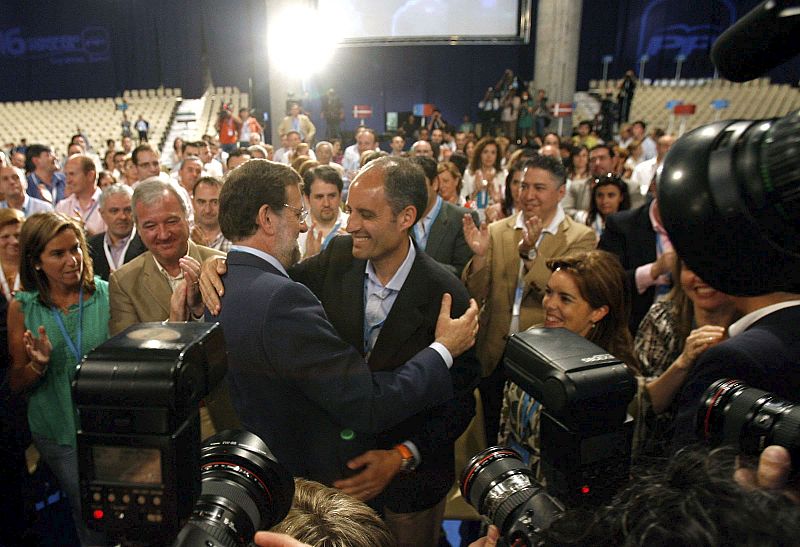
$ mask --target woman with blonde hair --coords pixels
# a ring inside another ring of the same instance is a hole
[[[76,221],[62,214],[50,212],[32,215],[25,222],[20,233],[20,275],[22,290],[15,294],[8,311],[9,346],[12,359],[9,381],[12,391],[28,393],[28,420],[34,443],[42,458],[53,471],[71,506],[73,519],[82,544],[98,544],[87,528],[81,515],[76,444],[77,410],[72,399],[71,384],[81,357],[108,338],[109,304],[107,282],[93,276],[93,269],[83,231]]]

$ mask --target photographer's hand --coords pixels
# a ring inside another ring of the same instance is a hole
[[[756,470],[740,467],[734,472],[734,479],[742,486],[752,489],[758,488],[768,490],[781,490],[785,496],[800,505],[800,488],[796,485],[789,485],[788,483],[792,468],[791,458],[788,450],[781,446],[772,445],[765,448],[759,458],[758,466]]]
[[[362,501],[368,501],[382,492],[393,478],[400,470],[403,456],[396,450],[371,450],[346,463],[350,469],[365,468],[360,473],[347,479],[336,481],[333,486]]]

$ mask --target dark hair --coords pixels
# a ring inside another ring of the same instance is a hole
[[[322,166],[318,166],[308,170],[303,177],[303,192],[306,197],[310,196],[312,183],[316,180],[320,180],[329,184],[336,185],[338,192],[341,193],[343,189],[343,181],[339,173],[332,167],[326,165]]]
[[[419,156],[409,158],[410,161],[420,166],[422,169],[427,179],[432,183],[438,174],[437,167],[437,163],[432,158]]]
[[[478,141],[473,152],[472,159],[469,166],[471,171],[474,173],[481,168],[481,155],[484,148],[489,145],[495,145],[497,152],[494,167],[498,172],[501,169],[502,165],[501,165],[503,153],[500,145],[493,136],[485,136]]]
[[[508,172],[505,183],[504,198],[501,208],[504,216],[507,217],[511,216],[513,212],[513,207],[514,203],[512,193],[512,183],[515,173],[523,171],[523,161],[517,161],[510,164],[507,170]]]
[[[638,121],[634,121],[631,125],[640,125],[644,131],[645,128],[646,130],[647,125],[644,121],[640,120],[636,120]]]
[[[33,163],[33,158],[40,156],[43,152],[51,152],[51,148],[48,146],[40,144],[33,144],[28,146],[25,153],[26,157],[25,164],[25,168],[26,172],[31,172],[35,170],[35,166]]]
[[[409,206],[413,206],[416,210],[415,223],[419,220],[427,205],[428,197],[427,187],[425,181],[425,175],[421,167],[406,158],[391,157],[387,156],[371,161],[367,169],[377,169],[383,172],[384,180],[384,193],[392,211],[396,215]]]
[[[95,289],[93,274],[93,265],[82,227],[73,219],[61,213],[51,212],[33,214],[23,223],[19,238],[20,256],[20,279],[23,289],[29,292],[38,291],[40,301],[46,306],[53,306],[48,278],[44,270],[35,268],[40,262],[40,258],[48,242],[66,230],[71,230],[77,237],[83,256],[83,269],[81,279],[81,283],[85,291],[91,294]]]
[[[568,172],[571,177],[574,177],[576,174],[574,170],[575,168],[575,163],[573,159],[574,157],[579,155],[581,151],[586,150],[588,156],[589,152],[589,148],[585,145],[581,144],[582,145],[574,146],[570,147],[570,164],[568,167]],[[591,171],[590,163],[587,156],[587,159],[586,171],[590,173]]]
[[[449,159],[450,162],[456,165],[460,172],[462,177],[463,177],[465,171],[469,164],[469,160],[467,156],[462,152],[454,152]]]
[[[290,166],[262,159],[251,159],[228,174],[220,196],[219,223],[223,235],[232,242],[238,242],[254,234],[257,229],[257,215],[263,205],[267,205],[277,213],[285,208],[287,186],[301,184],[300,176]]]
[[[630,209],[631,201],[628,187],[626,182],[616,175],[609,173],[600,177],[595,177],[592,182],[591,197],[590,206],[586,221],[586,225],[590,226],[596,219],[599,212],[597,208],[596,199],[597,190],[602,187],[612,185],[618,188],[623,198],[623,199],[617,212]]]
[[[600,149],[606,149],[608,152],[610,157],[613,158],[617,155],[616,154],[613,146],[606,144],[598,144],[591,148],[590,153],[595,150]]]
[[[567,513],[545,532],[555,544],[593,547],[642,546],[728,546],[732,545],[753,547],[795,545],[800,534],[800,522],[797,505],[789,501],[781,491],[741,486],[734,478],[736,452],[728,447],[709,452],[706,448],[695,447],[678,451],[672,458],[652,460],[647,467],[639,467],[632,470],[633,480],[619,492],[608,506],[598,509],[593,516],[583,511]]]
[[[594,250],[547,260],[546,265],[552,271],[560,270],[571,275],[583,297],[594,310],[607,305],[608,313],[596,323],[586,338],[623,361],[635,372],[639,372],[638,362],[633,353],[633,342],[628,326],[628,319],[630,311],[629,294],[626,290],[625,272],[617,256],[605,251]]]
[[[146,143],[138,145],[132,152],[131,155],[134,165],[139,166],[138,158],[141,153],[145,151],[150,151],[155,154],[158,155],[158,154],[154,147],[149,144]]]
[[[223,181],[220,178],[212,176],[204,176],[198,179],[192,191],[192,197],[194,197],[197,187],[202,184],[209,186],[215,187],[221,189],[224,185]]]
[[[561,161],[549,156],[536,155],[528,158],[523,161],[521,167],[522,171],[532,168],[536,168],[544,170],[550,173],[557,181],[557,188],[566,184],[566,171]]]

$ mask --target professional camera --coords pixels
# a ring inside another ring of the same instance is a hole
[[[691,269],[712,286],[729,294],[748,296],[780,291],[800,292],[800,156],[796,153],[800,134],[800,111],[777,119],[720,121],[697,128],[678,139],[665,157],[658,184],[658,203],[664,226],[679,255]],[[722,77],[739,82],[751,80],[795,56],[799,52],[800,14],[797,0],[770,0],[761,3],[724,32],[713,45],[711,56]]]
[[[485,449],[473,457],[462,472],[460,486],[462,495],[479,513],[488,517],[492,523],[498,527],[507,545],[520,546],[539,545],[542,531],[546,530],[564,511],[563,505],[549,494],[537,483],[533,473],[522,461],[518,453],[509,448],[496,446]]]
[[[732,445],[738,447],[744,454],[757,455],[769,445],[779,445],[788,449],[794,462],[800,461],[800,408],[772,393],[747,386],[744,382],[733,379],[720,379],[713,383],[704,393],[702,399],[703,403],[698,411],[697,422],[698,431],[703,438],[713,446],[724,445]]]
[[[78,450],[82,504],[89,527],[106,532],[110,539],[146,543],[164,544],[164,538],[174,538],[189,515],[200,492],[200,431],[198,411],[201,400],[209,394],[227,372],[222,329],[215,323],[143,323],[127,329],[90,352],[79,366],[73,384],[73,397],[79,411]]]
[[[201,462],[202,492],[187,523],[178,535],[173,547],[211,547],[215,545],[224,547],[243,546],[249,544],[257,530],[271,528],[286,516],[291,506],[294,495],[294,482],[290,473],[279,464],[266,445],[257,435],[243,431],[225,431],[206,440],[201,450]]]
[[[581,336],[562,328],[533,328],[512,336],[506,346],[504,360],[507,377],[542,404],[540,431],[542,468],[549,492],[570,507],[591,507],[608,502],[629,476],[633,426],[633,418],[627,414],[627,407],[636,392],[635,380],[625,364]]]

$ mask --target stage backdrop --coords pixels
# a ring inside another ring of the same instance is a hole
[[[267,59],[264,0],[74,0],[70,2],[0,0],[0,101],[103,96],[113,96],[131,88],[180,87],[187,98],[199,97],[210,80],[217,85],[232,85],[246,91],[251,78],[254,86],[253,106],[268,105]],[[382,132],[385,112],[408,111],[417,103],[438,104],[449,121],[457,124],[464,113],[476,117],[478,101],[506,68],[516,71],[524,81],[533,77],[535,35],[530,45],[345,47],[338,49],[328,70],[309,79],[305,85],[313,115],[316,96],[331,86],[337,89],[347,112],[347,127],[352,129],[356,123],[349,114],[354,104],[371,104],[374,114],[368,124]],[[616,78],[637,65],[642,53],[650,56],[645,75],[650,78],[669,78],[675,74],[674,56],[685,54],[683,77],[710,77],[714,70],[707,56],[714,36],[757,4],[756,0],[694,0],[688,3],[671,0],[618,0],[614,2],[589,0],[584,2],[579,56],[578,89],[586,89],[589,80],[601,78],[603,54],[614,56],[608,76]],[[797,83],[800,64],[797,59],[770,73],[775,81]],[[292,56],[292,44],[286,44],[286,55]],[[536,14],[536,0],[532,0],[533,18]]]

